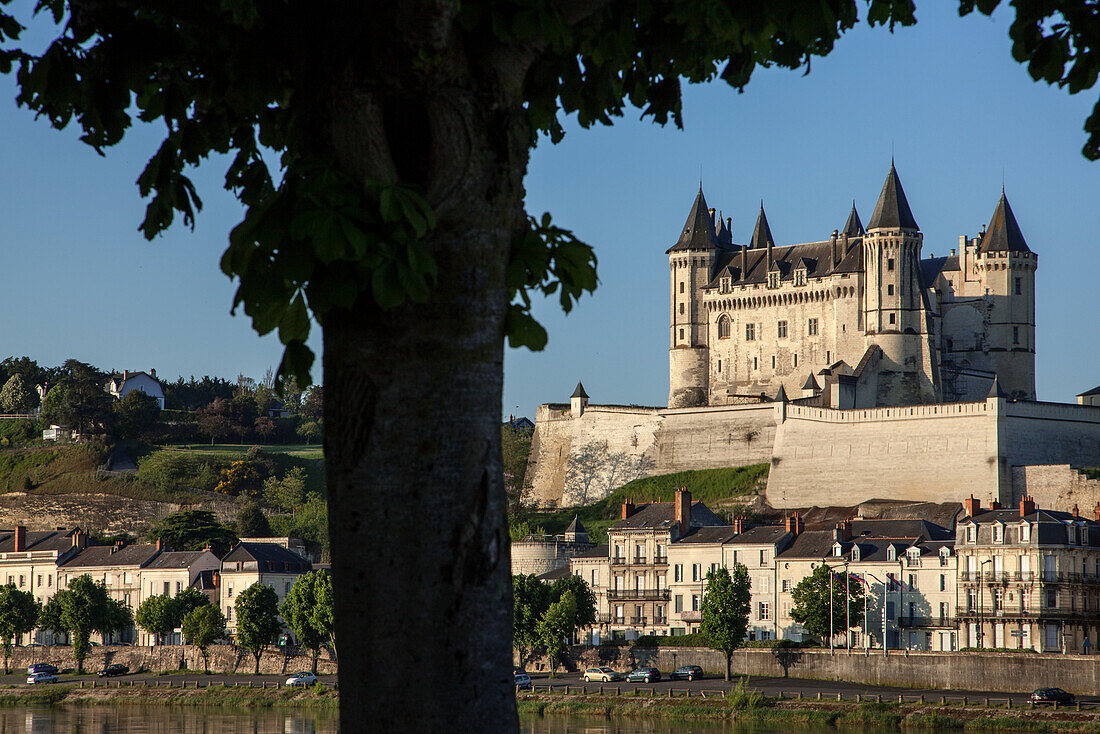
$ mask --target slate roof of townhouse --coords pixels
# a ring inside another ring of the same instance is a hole
[[[609,544],[604,544],[602,545],[598,545],[586,551],[572,555],[571,559],[590,559],[609,558]]]
[[[1096,395],[1100,395],[1100,386],[1096,387],[1083,393],[1078,393],[1077,397],[1087,397]]]
[[[169,551],[161,553],[146,567],[150,569],[173,569],[188,568],[197,561],[209,551]]]
[[[310,562],[301,556],[277,544],[272,543],[240,542],[222,559],[222,569],[227,572],[234,571],[226,564],[249,561],[256,561],[261,564],[271,564],[266,566],[261,566],[261,570],[266,572],[285,571],[301,571],[308,570],[311,566]]]
[[[65,568],[125,566],[134,566],[143,567],[162,551],[154,544],[134,544],[120,547],[113,545],[89,546],[61,565]]]
[[[26,537],[24,551],[34,552],[53,551],[63,552],[72,548],[72,536],[75,530],[63,530],[50,531],[26,531]],[[9,553],[15,551],[15,530],[0,530],[0,553]]]
[[[680,538],[677,543],[697,544],[708,543],[725,543],[731,541],[737,534],[733,526],[723,525],[719,526],[706,526],[692,529],[686,536]]]
[[[987,524],[998,522],[1011,525],[1024,520],[1037,525],[1037,541],[1039,545],[1065,545],[1069,542],[1067,527],[1068,523],[1081,522],[1088,530],[1088,546],[1100,546],[1100,524],[1084,516],[1075,516],[1071,513],[1040,508],[1022,517],[1018,508],[1005,508],[996,510],[982,510],[973,515],[959,519],[959,525],[972,524]]]
[[[571,572],[569,564],[567,564],[535,577],[539,580],[546,582],[552,581],[569,576]]]
[[[653,502],[639,505],[629,517],[621,520],[613,526],[610,530],[641,529],[668,529],[676,524],[676,511],[674,502]],[[690,526],[695,527],[725,525],[724,521],[716,515],[701,501],[693,501],[690,510]]]

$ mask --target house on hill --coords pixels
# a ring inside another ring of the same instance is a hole
[[[158,407],[163,410],[165,406],[165,394],[162,383],[156,378],[156,369],[151,369],[147,372],[141,371],[132,372],[126,371],[120,374],[116,373],[110,376],[106,385],[107,391],[117,399],[121,399],[131,392],[136,390],[144,393],[156,399]]]

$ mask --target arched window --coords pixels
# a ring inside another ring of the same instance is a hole
[[[719,338],[727,338],[730,336],[731,326],[731,322],[728,316],[723,314],[718,321],[718,334]]]

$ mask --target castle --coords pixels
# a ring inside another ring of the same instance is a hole
[[[853,206],[845,226],[823,241],[777,247],[762,207],[748,245],[734,245],[729,222],[708,207],[701,188],[678,240],[667,252],[670,266],[670,388],[667,408],[593,404],[579,383],[570,403],[539,405],[526,478],[530,498],[541,505],[560,506],[595,501],[608,492],[626,465],[635,476],[768,462],[767,499],[775,507],[849,505],[880,498],[930,502],[961,501],[973,495],[984,501],[1016,505],[1024,495],[1056,511],[1093,506],[1100,498],[1100,483],[1077,469],[1100,466],[1100,405],[1051,403],[1036,400],[1034,375],[1036,255],[1030,250],[1003,192],[988,226],[976,237],[963,236],[947,257],[922,257],[923,239],[893,163],[866,228]],[[608,456],[606,475],[593,480],[593,456]]]
[[[968,401],[986,397],[995,376],[1008,397],[1034,401],[1035,310],[1034,277],[1038,258],[1029,248],[1003,191],[988,227],[975,237],[961,236],[948,257],[922,258],[923,236],[910,207],[893,162],[866,229],[853,205],[845,226],[823,241],[777,246],[762,205],[749,244],[733,244],[730,221],[714,214],[700,188],[678,241],[667,251],[670,269],[669,407],[711,406],[758,401],[761,395],[816,399],[813,403],[841,409]]]

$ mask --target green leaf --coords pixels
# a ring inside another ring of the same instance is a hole
[[[511,304],[507,310],[505,322],[505,332],[511,348],[526,347],[532,351],[540,351],[544,349],[548,340],[547,332],[528,312],[516,304]]]
[[[299,292],[290,304],[279,323],[279,339],[285,346],[297,341],[304,341],[308,337],[310,330],[310,324],[309,315],[303,295]]]

